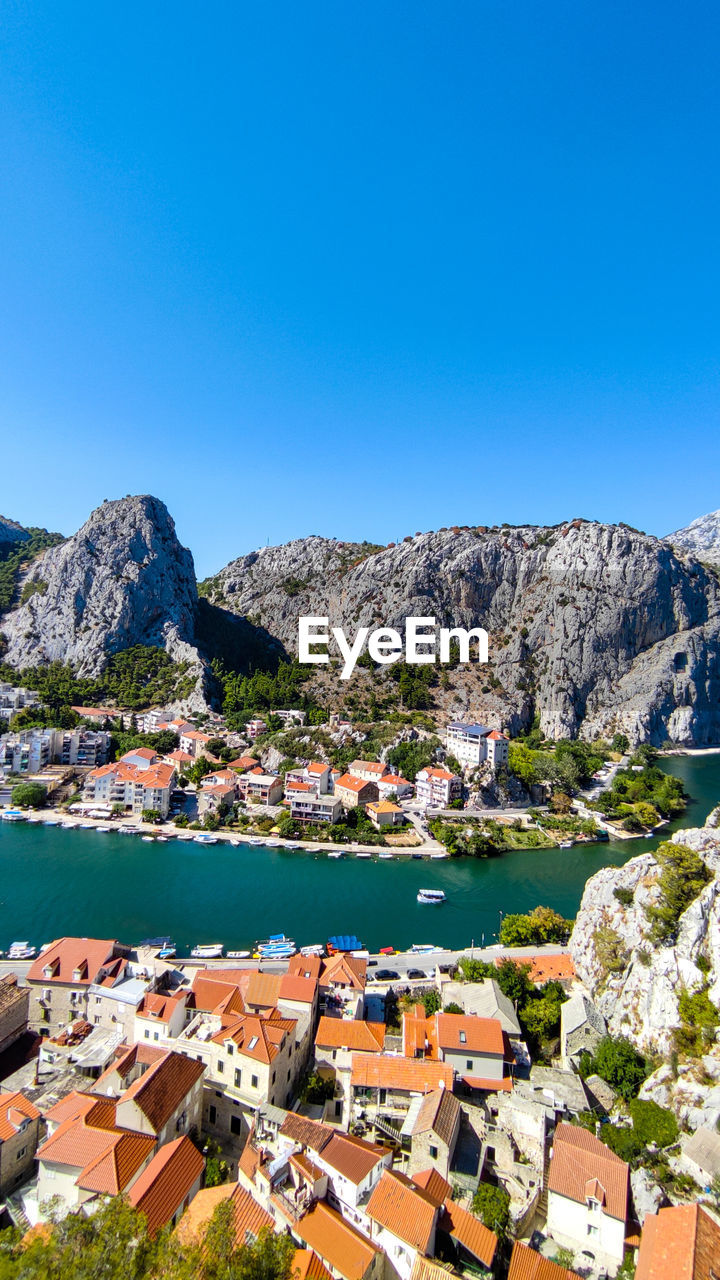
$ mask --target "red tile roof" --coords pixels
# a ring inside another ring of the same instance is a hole
[[[346,772],[338,778],[335,783],[335,790],[343,789],[358,793],[366,788],[374,785],[373,783],[362,778],[355,777]]]
[[[491,1267],[497,1247],[497,1236],[491,1231],[477,1218],[452,1200],[446,1199],[444,1210],[438,1224],[440,1229],[450,1235],[487,1267]]]
[[[316,1046],[321,1048],[342,1049],[375,1053],[383,1052],[385,1033],[385,1024],[368,1022],[363,1020],[338,1018],[323,1016],[319,1021],[315,1041]]]
[[[14,1136],[27,1121],[39,1119],[41,1112],[20,1091],[0,1093],[0,1142],[6,1141]]]
[[[126,1103],[131,1101],[142,1111],[155,1133],[159,1133],[198,1081],[202,1078],[205,1068],[203,1063],[174,1051],[169,1051],[132,1083],[119,1100],[118,1107],[122,1110]]]
[[[27,976],[29,982],[41,983],[56,982],[74,986],[88,985],[97,981],[103,970],[119,963],[119,958],[113,954],[121,945],[115,940],[65,937],[55,941],[43,950],[30,967]],[[49,977],[45,973],[46,968],[52,970]],[[79,977],[72,976],[77,972]]]
[[[321,1159],[337,1172],[358,1187],[387,1155],[387,1149],[345,1133],[335,1132],[319,1153]]]
[[[323,1201],[318,1201],[293,1227],[293,1233],[301,1238],[333,1271],[337,1271],[344,1280],[362,1280],[381,1250],[355,1229]]]
[[[170,1223],[189,1196],[195,1183],[201,1178],[204,1168],[204,1158],[189,1137],[183,1135],[160,1149],[131,1188],[129,1194],[130,1203],[147,1216],[149,1233],[153,1235]]]
[[[269,1016],[263,1017],[251,1014],[242,1015],[211,1037],[213,1043],[223,1044],[228,1040],[232,1040],[240,1053],[264,1064],[269,1064],[278,1054],[287,1035],[294,1034],[297,1020],[284,1018],[274,1010]]]
[[[273,1228],[273,1219],[239,1183],[229,1183],[221,1186],[204,1189],[198,1192],[180,1221],[177,1230],[178,1237],[183,1243],[190,1244],[201,1241],[218,1204],[228,1199],[232,1199],[235,1234],[237,1244],[245,1244],[248,1236],[257,1237],[261,1231]]]
[[[452,1090],[454,1071],[450,1064],[429,1060],[415,1059],[383,1054],[364,1054],[354,1053],[352,1059],[351,1082],[353,1087],[378,1087],[425,1094],[443,1086]]]
[[[530,967],[530,980],[536,984],[543,984],[549,980],[568,981],[576,976],[574,963],[570,954],[549,954],[540,953],[532,955],[525,955],[520,958],[508,956],[497,956],[494,962],[497,968],[508,960]]]
[[[548,1181],[548,1190],[583,1204],[591,1196],[599,1200],[605,1213],[623,1222],[627,1219],[629,1187],[629,1166],[591,1133],[582,1127],[561,1122],[555,1132]]]
[[[645,1217],[635,1280],[709,1280],[717,1266],[720,1253],[720,1222],[704,1207],[696,1203],[660,1209],[659,1214],[649,1214]]]
[[[436,1169],[432,1168],[413,1175],[413,1181],[432,1198],[438,1207],[442,1206],[446,1199],[450,1197],[452,1189],[451,1185]]]
[[[332,1276],[316,1253],[310,1249],[296,1249],[293,1259],[292,1268],[292,1274],[293,1280],[332,1280]]]
[[[544,1257],[521,1242],[516,1242],[513,1249],[508,1276],[508,1280],[576,1280],[577,1273],[569,1270]],[[676,1274],[672,1280],[677,1280]]]
[[[471,1054],[478,1053],[502,1056],[504,1052],[502,1026],[499,1020],[468,1015],[437,1013],[435,1017],[436,1035],[437,1043],[441,1049],[461,1053],[468,1050]]]
[[[372,1220],[415,1249],[424,1254],[428,1253],[433,1242],[437,1211],[437,1207],[429,1196],[403,1175],[395,1171],[385,1171],[369,1199],[366,1212]]]
[[[307,977],[292,973],[286,973],[281,976],[279,988],[279,1000],[307,1004],[313,1004],[318,986],[316,978]]]
[[[186,995],[175,995],[156,993],[146,993],[137,1009],[136,1016],[164,1023],[169,1023],[177,1009],[185,1006]]]

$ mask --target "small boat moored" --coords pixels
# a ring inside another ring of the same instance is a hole
[[[227,952],[227,959],[248,959],[251,955],[250,951],[244,950],[231,950]]]
[[[190,953],[191,957],[195,959],[213,959],[223,957],[224,946],[221,942],[213,944],[200,944],[193,948]]]
[[[17,941],[12,943],[7,953],[7,960],[29,960],[34,958],[37,954],[37,948],[29,944],[29,941]]]

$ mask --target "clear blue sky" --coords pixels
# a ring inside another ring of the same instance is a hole
[[[627,522],[660,534],[720,505],[719,263],[720,11],[713,3],[579,3],[314,0],[308,4],[59,3],[4,3],[0,44],[0,376],[3,476],[0,512],[71,533],[103,498],[150,491],[165,499],[202,575],[257,545],[312,533],[382,541],[452,523],[553,522],[576,515]]]

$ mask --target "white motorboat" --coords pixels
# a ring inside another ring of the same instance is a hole
[[[247,959],[251,957],[251,952],[246,950],[231,950],[227,952],[227,959]]]
[[[369,852],[363,851],[358,851],[355,856],[359,859],[370,859],[373,855]]]
[[[25,820],[25,816],[20,810],[3,810],[1,816],[3,820],[12,822],[23,821]]]
[[[433,889],[419,889],[417,896],[418,903],[425,904],[437,905],[445,902],[446,898],[445,891]]]
[[[328,852],[328,858],[335,859],[339,859],[344,857],[344,852],[340,850],[332,850]]]
[[[409,950],[409,954],[429,954],[442,949],[433,944],[413,944]]]
[[[195,959],[207,959],[222,958],[224,947],[222,943],[215,943],[213,944],[200,944],[191,950],[190,956]]]
[[[29,944],[28,941],[12,942],[7,954],[7,960],[26,960],[33,959],[37,954],[37,948]]]
[[[166,843],[168,842],[168,837],[164,836],[157,836],[156,839],[157,842]]]
[[[54,827],[59,825],[59,819],[42,819],[43,825],[50,827]]]
[[[323,944],[311,944],[301,948],[300,955],[308,957],[314,956],[319,957],[324,957],[325,953],[325,948]]]
[[[217,837],[210,835],[199,834],[194,837],[194,841],[203,845],[213,845],[217,843]]]
[[[110,827],[106,826],[97,826],[95,829],[97,833],[105,834],[110,832]]]
[[[559,842],[559,848],[564,849],[573,847],[573,840],[564,840]]]
[[[142,841],[145,842],[155,842],[155,836],[145,835],[143,836],[142,837]]]
[[[383,851],[378,854],[378,858],[382,860],[393,860],[394,856],[391,852]]]

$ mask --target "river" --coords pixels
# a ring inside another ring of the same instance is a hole
[[[231,949],[248,948],[257,938],[285,931],[301,945],[324,941],[334,933],[355,932],[372,951],[390,945],[403,949],[416,942],[430,942],[453,948],[495,941],[502,913],[523,911],[544,903],[571,917],[576,913],[586,879],[604,865],[619,864],[651,848],[680,826],[700,825],[720,798],[720,753],[666,758],[661,765],[682,780],[693,801],[681,819],[652,841],[644,839],[559,849],[509,853],[500,858],[437,861],[356,859],[329,860],[324,854],[221,844],[207,848],[188,842],[143,843],[140,838],[26,824],[0,823],[0,946],[4,951],[12,940],[28,939],[37,945],[62,935],[108,937],[134,944],[147,936],[170,935],[183,953],[198,942],[222,941]],[[420,887],[443,888],[448,898],[442,907],[419,906],[415,897]]]

